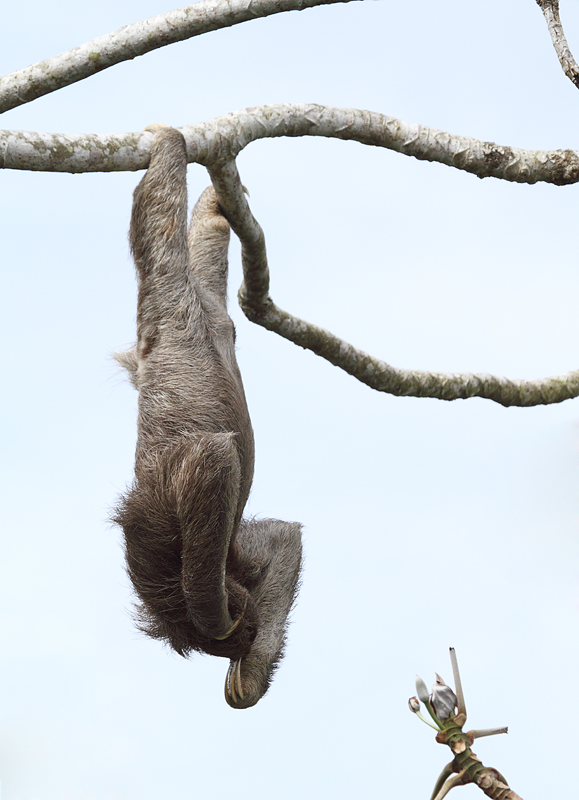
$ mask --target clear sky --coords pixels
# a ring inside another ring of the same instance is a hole
[[[574,690],[577,685],[579,400],[533,409],[505,409],[487,400],[445,402],[380,395],[317,357],[246,321],[234,301],[241,276],[237,242],[231,246],[231,312],[238,330],[238,354],[256,436],[256,472],[248,513],[303,522],[306,562],[285,659],[267,696],[253,710],[233,711],[222,698],[227,661],[203,656],[185,661],[135,631],[118,530],[106,521],[115,499],[131,479],[136,431],[136,395],[110,355],[134,340],[135,284],[126,235],[136,174],[60,175],[6,171],[0,176],[2,279],[2,527],[0,567],[0,774],[4,800],[177,800],[181,798],[309,800],[395,797],[410,800],[427,798],[449,754],[406,708],[418,672],[430,687],[436,670],[450,683],[449,646],[457,647],[471,727],[509,726],[509,735],[475,743],[483,763],[499,768],[522,798],[571,796],[576,743]],[[252,144],[239,159],[240,172],[266,236],[275,302],[396,366],[537,378],[577,368],[577,187],[510,185],[354,143],[280,139]],[[181,126],[266,102],[308,102],[364,108],[500,144],[538,149],[579,148],[579,95],[560,68],[535,0],[406,0],[381,0],[286,14],[206,35],[138,58],[4,115],[2,128],[63,132],[135,132],[156,121]],[[0,73],[10,72],[171,7],[156,0],[20,0],[1,9]],[[579,55],[579,8],[561,3],[571,45]],[[201,166],[190,168],[191,202],[208,182]],[[464,799],[480,795],[473,786],[459,790]]]

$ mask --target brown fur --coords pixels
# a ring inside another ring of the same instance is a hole
[[[195,207],[187,233],[186,153],[183,136],[172,128],[162,128],[154,134],[149,169],[135,190],[129,239],[139,278],[136,348],[117,356],[139,391],[138,442],[133,486],[119,502],[114,519],[123,527],[128,571],[139,600],[139,625],[148,635],[166,642],[183,656],[195,650],[229,658],[240,667],[238,692],[226,690],[226,700],[236,708],[254,705],[268,689],[272,674],[282,654],[289,611],[295,596],[301,561],[300,525],[276,520],[244,521],[242,515],[252,483],[254,456],[253,433],[235,353],[235,332],[226,307],[229,229],[212,188],[205,191]]]

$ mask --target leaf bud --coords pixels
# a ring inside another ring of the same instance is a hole
[[[447,719],[454,715],[457,704],[457,699],[453,690],[445,684],[443,680],[439,675],[435,673],[436,677],[436,682],[433,687],[431,700],[435,713],[439,719]]]
[[[409,699],[408,703],[410,710],[414,713],[418,713],[420,710],[420,703],[417,697],[415,696]]]
[[[427,688],[423,680],[417,675],[415,684],[418,697],[423,703],[428,704],[430,699],[430,696]]]

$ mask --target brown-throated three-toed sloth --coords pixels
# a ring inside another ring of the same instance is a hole
[[[150,126],[154,133],[149,169],[135,190],[129,241],[138,273],[137,344],[133,350],[117,355],[139,392],[138,436],[134,484],[120,500],[113,519],[123,527],[128,572],[140,601],[138,608],[139,627],[150,636],[166,642],[184,657],[194,650],[231,659],[225,686],[226,701],[235,708],[252,707],[266,692],[283,651],[287,619],[295,596],[301,564],[301,525],[269,519],[242,520],[252,481],[254,460],[253,433],[235,352],[235,330],[226,308],[227,258],[230,229],[212,188],[205,191],[195,206],[187,232],[186,148],[182,133],[164,126]]]

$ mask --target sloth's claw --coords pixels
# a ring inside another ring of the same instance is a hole
[[[226,633],[220,636],[213,637],[217,640],[222,641],[228,638],[235,630],[241,621],[243,617],[243,611],[238,619],[234,621]]]
[[[245,694],[243,690],[241,676],[241,668],[242,658],[235,661],[231,661],[227,673],[225,685],[225,698],[229,705],[234,707],[245,698]]]
[[[243,690],[241,675],[241,667],[242,659],[239,659],[236,663],[236,676],[237,692],[241,700],[245,699],[245,694]]]
[[[245,614],[247,606],[247,597],[246,595],[243,608],[241,613],[237,620],[234,621],[228,630],[224,635],[213,637],[217,640],[221,641],[227,639],[235,630],[243,618]]]

